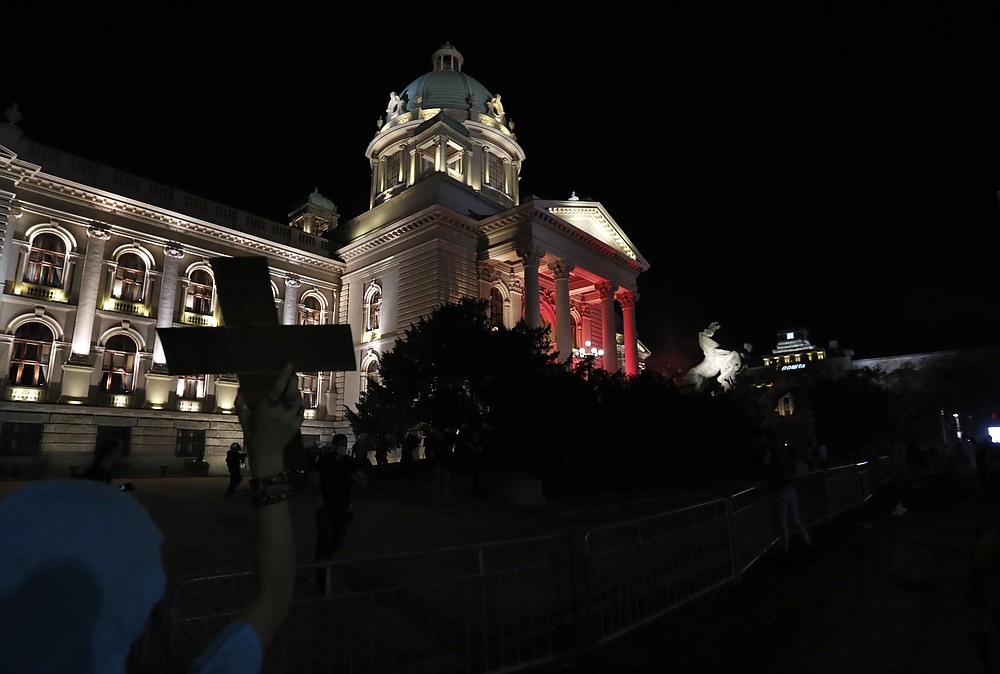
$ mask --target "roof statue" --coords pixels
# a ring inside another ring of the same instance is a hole
[[[733,388],[737,377],[745,371],[746,367],[744,353],[749,353],[752,349],[752,344],[744,343],[744,351],[723,349],[714,338],[717,331],[721,329],[721,323],[713,322],[698,334],[698,342],[704,354],[703,361],[690,369],[686,376],[687,383],[693,384],[696,390],[705,390],[710,379],[714,376],[725,392]]]

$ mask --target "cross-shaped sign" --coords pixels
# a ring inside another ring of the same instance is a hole
[[[242,394],[248,405],[252,406],[266,395],[277,374],[291,361],[295,372],[352,371],[357,370],[350,325],[281,325],[278,319],[266,259],[262,257],[210,258],[223,320],[223,327],[156,328],[166,358],[169,375],[237,373]],[[301,451],[301,435],[292,440]],[[293,449],[290,443],[285,456]]]

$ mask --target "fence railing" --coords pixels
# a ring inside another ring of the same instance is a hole
[[[278,638],[265,653],[265,674],[321,672],[381,673],[454,672],[514,672],[582,654],[723,587],[735,583],[777,540],[770,491],[753,487],[728,496],[658,514],[590,529],[582,537],[546,536],[310,563],[298,566],[295,599]],[[147,672],[181,672],[242,609],[253,594],[254,573],[250,571],[189,577],[176,586],[166,617],[146,631],[141,658]],[[898,479],[899,462],[886,458],[816,471],[795,477],[803,521],[810,527],[864,503],[873,495],[872,488]],[[326,582],[326,595],[317,592],[318,582]]]

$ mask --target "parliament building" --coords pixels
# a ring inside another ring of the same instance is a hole
[[[461,53],[447,43],[432,55],[432,69],[391,94],[366,152],[371,168],[369,210],[343,222],[332,199],[313,191],[280,223],[34,142],[24,133],[16,104],[7,108],[0,130],[0,363],[5,374],[0,401],[0,477],[66,477],[88,465],[96,443],[108,436],[122,437],[129,449],[125,473],[134,475],[181,474],[194,470],[225,475],[224,453],[243,434],[233,413],[238,374],[171,374],[156,329],[222,326],[211,258],[261,256],[267,263],[277,316],[283,325],[350,325],[355,370],[297,373],[307,413],[302,432],[307,445],[325,442],[336,432],[351,433],[344,411],[354,408],[371,377],[377,377],[380,359],[409,326],[439,306],[468,296],[488,300],[491,320],[508,327],[523,319],[532,326],[548,325],[560,360],[594,357],[596,367],[636,374],[647,354],[636,333],[637,278],[649,265],[602,204],[575,198],[547,200],[519,195],[519,175],[525,156],[499,96],[465,73]]]

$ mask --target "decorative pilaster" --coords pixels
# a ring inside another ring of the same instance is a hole
[[[637,299],[637,294],[631,291],[621,290],[616,296],[622,308],[623,314],[623,337],[625,357],[625,367],[626,375],[632,376],[638,374],[638,353],[635,326],[634,306]]]
[[[297,290],[301,285],[301,281],[297,275],[290,274],[285,277],[285,292],[282,323],[285,325],[295,325],[297,322],[297,309],[298,305]]]
[[[60,403],[85,404],[89,401],[90,384],[95,368],[90,356],[92,338],[106,241],[110,239],[110,230],[96,223],[89,227],[87,232],[89,240],[84,257],[81,285],[76,314],[74,330],[69,357],[62,366],[62,385]]]
[[[604,369],[609,372],[617,372],[619,368],[616,334],[614,306],[614,294],[616,290],[616,285],[606,281],[594,285],[601,299],[603,350],[604,350],[603,363]]]
[[[181,248],[173,244],[169,244],[164,247],[164,257],[161,286],[159,293],[156,328],[168,328],[173,327],[173,319],[176,303],[179,263],[185,252]],[[165,370],[166,360],[158,334],[154,343],[153,368]]]
[[[529,327],[536,328],[541,327],[540,300],[538,266],[545,252],[531,248],[518,248],[517,253],[523,264],[524,288],[525,320]]]
[[[106,241],[110,239],[111,234],[108,228],[95,223],[88,228],[87,233],[89,239],[85,256],[82,274],[81,287],[76,314],[70,361],[76,364],[89,363],[92,338]]]
[[[556,347],[559,353],[559,359],[563,362],[572,361],[572,325],[570,313],[569,280],[570,273],[575,266],[561,259],[550,261],[547,268],[553,273],[555,280],[556,336]]]
[[[172,328],[177,294],[180,261],[184,254],[183,249],[173,244],[167,244],[164,248],[164,254],[157,313],[157,328]],[[158,333],[154,342],[153,363],[146,375],[145,397],[144,406],[153,409],[164,409],[168,407],[174,378],[167,373],[166,359]]]

